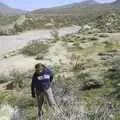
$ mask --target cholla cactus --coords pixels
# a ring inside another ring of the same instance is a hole
[[[97,105],[95,105],[95,104],[91,106],[89,110],[87,109],[86,104],[87,103],[80,101],[82,100],[74,99],[69,99],[68,103],[67,103],[63,105],[63,104],[58,107],[56,111],[54,110],[49,110],[46,112],[45,113],[43,117],[43,120],[114,120],[114,110],[111,106],[111,104]]]
[[[23,120],[21,116],[18,108],[13,108],[9,105],[7,104],[3,104],[2,106],[1,104],[0,111],[0,120]]]

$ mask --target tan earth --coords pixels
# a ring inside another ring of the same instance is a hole
[[[6,36],[0,36],[0,55],[4,54],[11,51],[15,50],[22,47],[28,43],[29,42],[33,40],[47,40],[52,39],[51,32],[54,30],[50,29],[43,29],[39,30],[35,30],[27,31],[23,33],[18,35]],[[74,26],[70,27],[62,28],[58,30],[59,32],[59,36],[65,36],[63,35],[74,33],[80,30],[80,27],[78,26]]]
[[[5,59],[5,58],[0,60],[0,64],[1,68],[0,70],[0,74],[8,74],[14,70],[20,71],[23,72],[27,71],[34,68],[34,65],[39,62],[40,62],[44,63],[48,65],[59,64],[64,64],[69,63],[68,54],[66,47],[65,47],[63,42],[59,41],[56,43],[51,47],[50,47],[49,51],[45,56],[43,60],[35,60],[35,58],[34,57],[30,57],[22,55],[19,54],[19,55],[12,56]],[[18,36],[20,36],[25,37],[23,38],[28,40],[26,41],[28,41],[32,40],[32,37],[36,37],[35,38],[36,40],[38,36],[40,38],[45,37],[45,33],[42,31],[30,31],[28,32],[27,32],[17,36],[4,36],[2,37],[6,39],[6,41],[8,41],[7,39],[11,37],[13,37],[14,40],[16,37],[19,38]],[[61,36],[72,33],[76,32],[80,29],[77,27],[70,27],[68,28],[64,28],[60,30],[60,36]],[[22,48],[27,42],[23,40],[24,41],[20,43]],[[15,47],[12,47],[12,49],[15,48],[16,50],[17,44],[11,44]],[[9,42],[5,44],[10,47],[12,46],[9,46]],[[50,38],[48,36],[50,35],[46,34],[46,37]],[[9,49],[7,49],[7,46],[5,51],[9,51]],[[50,30],[48,30],[47,33],[49,33],[48,31]],[[2,49],[1,46],[0,49]],[[33,34],[35,33],[36,35]],[[28,37],[29,39],[26,38]],[[40,35],[41,33],[41,37]],[[31,37],[29,36],[33,36]],[[1,40],[1,36],[0,38]],[[18,40],[19,42],[19,39]]]

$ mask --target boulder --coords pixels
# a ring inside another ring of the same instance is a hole
[[[4,56],[5,60],[6,59],[10,56],[7,54],[5,55]]]
[[[108,56],[113,57],[113,53],[107,52],[101,52],[97,54],[99,55],[97,56]]]
[[[103,82],[92,79],[91,80],[84,82],[82,90],[88,90],[100,88],[105,84]]]
[[[110,67],[108,71],[111,72],[118,72],[120,69],[120,67],[119,66],[115,66],[111,68]]]
[[[15,85],[14,86],[14,81],[9,82],[6,86],[6,89],[9,90],[13,90]]]

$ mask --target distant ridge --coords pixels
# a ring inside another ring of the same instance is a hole
[[[50,8],[43,8],[31,11],[34,12],[43,12],[53,10],[65,9],[70,8],[76,8],[85,7],[93,5],[98,5],[99,3],[94,0],[84,0],[86,1],[74,3],[66,5],[59,6]]]
[[[66,5],[59,6],[50,8],[43,8],[31,11],[32,14],[41,14],[47,16],[58,16],[63,14],[64,15],[82,15],[80,14],[85,15],[90,14],[94,15],[94,13],[98,13],[97,12],[102,14],[103,13],[108,12],[115,11],[119,9],[120,9],[120,0],[116,0],[115,2],[105,3],[100,3],[95,0],[84,0],[86,1],[74,3]]]
[[[75,7],[80,7],[92,5],[99,4],[99,3],[94,0],[86,0],[86,1],[74,3],[72,4],[60,6],[65,8],[69,7],[67,8],[72,7],[70,8]]]
[[[113,2],[113,5],[119,6],[120,8],[120,0],[115,0],[117,1]]]
[[[21,10],[15,9],[14,9],[5,4],[0,2],[0,14],[3,15],[12,15],[25,13],[26,12]]]

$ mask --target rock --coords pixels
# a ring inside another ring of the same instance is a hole
[[[106,54],[101,52],[97,54],[100,56],[105,56]]]
[[[4,55],[4,58],[8,58],[9,57],[8,53],[7,55]]]
[[[6,85],[6,89],[9,90],[13,90],[14,88],[14,82],[12,81]]]
[[[105,84],[103,82],[99,81],[93,79],[93,81],[91,78],[91,80],[84,82],[83,89],[81,90],[87,90],[100,88]]]
[[[12,56],[14,56],[18,53],[15,51],[13,51],[3,56],[3,58],[7,59],[8,58]]]
[[[106,57],[102,57],[102,58],[99,59],[102,60],[104,61],[108,59]]]
[[[116,66],[111,68],[108,70],[111,72],[118,72],[120,70],[119,66]]]
[[[100,56],[108,56],[113,57],[113,54],[111,53],[105,52],[101,52],[97,54]]]

